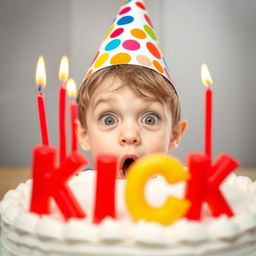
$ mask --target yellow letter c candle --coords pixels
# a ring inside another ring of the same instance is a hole
[[[157,222],[164,225],[169,225],[185,215],[190,206],[190,201],[184,199],[180,199],[172,196],[167,197],[166,202],[160,207],[153,207],[146,201],[145,194],[145,188],[147,181],[155,175],[162,175],[170,185],[182,181],[188,180],[190,176],[188,172],[184,170],[183,164],[176,159],[172,157],[161,154],[156,154],[154,155],[146,156],[132,165],[128,173],[126,188],[126,203],[129,211],[135,221],[142,219],[151,222]]]

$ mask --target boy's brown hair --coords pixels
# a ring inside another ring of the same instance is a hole
[[[167,104],[170,108],[173,122],[172,121],[173,128],[179,124],[180,118],[180,105],[179,101],[178,96],[174,87],[167,79],[160,74],[155,71],[145,67],[137,65],[121,64],[123,65],[116,65],[107,67],[100,70],[90,75],[83,83],[79,90],[77,98],[77,102],[79,106],[79,119],[82,127],[86,128],[86,124],[85,115],[90,103],[90,99],[95,90],[105,78],[111,76],[114,78],[118,78],[122,83],[120,88],[124,86],[128,86],[133,92],[140,96],[146,98],[150,98],[146,93],[152,94],[158,100]]]

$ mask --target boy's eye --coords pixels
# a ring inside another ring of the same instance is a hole
[[[160,119],[160,116],[156,113],[148,113],[150,114],[146,114],[142,119],[142,123],[148,125],[154,125],[158,123]]]
[[[103,124],[108,126],[113,125],[119,121],[117,119],[114,115],[110,114],[103,114],[100,118],[100,119]]]

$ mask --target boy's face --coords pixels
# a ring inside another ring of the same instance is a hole
[[[93,94],[90,101],[90,105],[86,113],[86,129],[78,125],[78,138],[83,149],[91,152],[93,158],[102,153],[113,154],[118,156],[119,165],[118,178],[125,178],[128,166],[135,160],[151,153],[166,153],[175,146],[174,140],[178,141],[181,134],[180,130],[172,131],[172,119],[170,110],[168,106],[158,101],[151,94],[145,93],[150,97],[146,99],[137,95],[127,86],[118,89],[121,85],[121,81],[108,76],[100,85]]]

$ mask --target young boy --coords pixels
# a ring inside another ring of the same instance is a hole
[[[164,58],[156,38],[153,27],[142,0],[127,0],[123,5],[108,32],[88,71],[84,82],[79,91],[77,99],[79,106],[79,121],[77,133],[80,144],[85,151],[90,151],[94,160],[98,154],[106,153],[118,156],[119,165],[118,178],[125,178],[130,164],[143,156],[154,153],[166,153],[177,148],[187,123],[180,118],[180,106],[178,96],[172,84]]]
[[[175,89],[169,81],[155,71],[141,66],[131,65],[115,65],[100,70],[88,77],[80,88],[77,99],[79,106],[79,113],[78,138],[83,150],[90,151],[94,159],[98,154],[105,153],[117,155],[119,163],[118,178],[125,178],[130,164],[139,158],[152,153],[166,153],[177,148],[187,124],[186,121],[180,119],[180,104]]]

